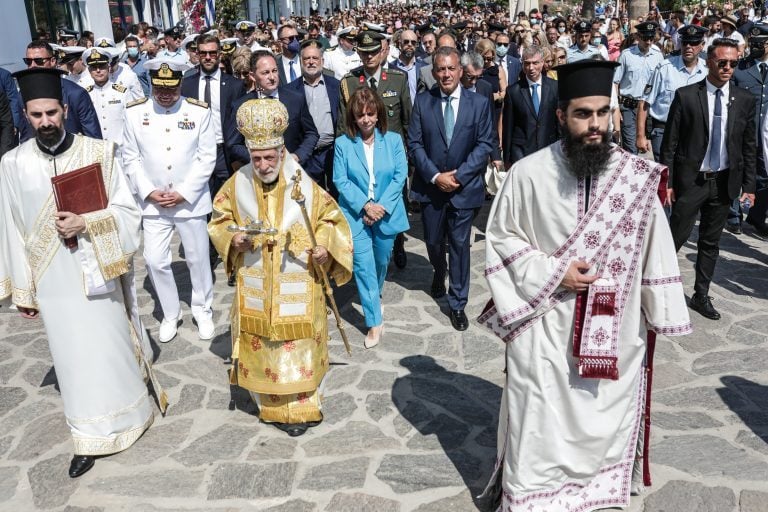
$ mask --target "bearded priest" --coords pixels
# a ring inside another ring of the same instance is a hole
[[[272,424],[295,438],[322,422],[320,384],[329,367],[327,318],[320,266],[339,286],[350,280],[352,268],[352,240],[349,225],[335,201],[308,176],[284,146],[283,136],[288,124],[288,113],[283,104],[271,98],[246,101],[237,111],[236,121],[250,151],[251,163],[239,169],[220,189],[214,200],[213,215],[208,228],[211,239],[226,265],[227,274],[236,274],[237,291],[231,311],[232,359],[231,382],[247,389],[258,406],[261,421]],[[301,171],[300,187],[317,245],[313,249],[300,205],[291,197],[297,171]]]
[[[500,511],[583,510],[628,506],[630,494],[650,484],[647,449],[653,349],[656,335],[678,336],[692,332],[672,237],[658,193],[666,193],[666,167],[630,154],[609,142],[608,124],[614,63],[586,60],[558,67],[559,121],[565,138],[515,163],[491,209],[487,231],[485,275],[493,298],[479,319],[506,343],[506,382],[501,403],[497,465],[485,495],[500,500]]]
[[[28,120],[36,136],[5,155],[0,163],[0,298],[10,299],[24,318],[33,319],[42,318],[64,406],[64,413],[72,435],[75,455],[70,465],[69,477],[78,477],[93,467],[95,457],[115,453],[130,447],[151,424],[154,416],[144,377],[152,377],[150,362],[152,352],[138,316],[131,260],[139,244],[140,213],[115,153],[115,143],[67,133],[64,129],[67,106],[62,101],[60,70],[44,68],[34,68],[15,73]],[[57,211],[50,179],[96,163],[100,164],[107,201],[107,208],[80,215],[67,211]],[[163,411],[166,403],[162,391],[155,386]],[[76,239],[73,248],[64,243]]]

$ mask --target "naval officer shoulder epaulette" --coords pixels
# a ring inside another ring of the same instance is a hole
[[[138,99],[137,99],[130,102],[126,104],[126,108],[128,108],[145,103],[148,99],[147,97],[143,97]]]
[[[208,109],[208,104],[204,101],[189,97],[185,97],[186,101],[191,104],[204,108]]]
[[[115,83],[113,83],[112,88],[117,91],[121,93],[123,93],[127,91],[127,88],[121,84]]]
[[[94,85],[92,84],[90,85],[89,85],[85,88],[88,93],[92,92],[94,88]]]
[[[325,49],[324,51],[326,52],[330,52],[336,50],[334,49],[338,48],[338,45],[336,45]]]

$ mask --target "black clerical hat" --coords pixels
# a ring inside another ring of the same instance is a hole
[[[600,61],[589,59],[584,59],[573,63],[561,65],[554,68],[557,72],[558,80],[558,92],[560,101],[568,101],[572,99],[591,96],[602,96],[611,97],[611,91],[613,86],[614,68],[620,64],[610,61]]]
[[[21,96],[25,103],[29,101],[41,98],[63,100],[61,80],[61,76],[67,72],[54,68],[30,68],[14,73],[12,76],[16,78],[18,83]]]

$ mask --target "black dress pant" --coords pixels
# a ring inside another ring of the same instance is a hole
[[[705,181],[700,175],[695,185],[681,193],[680,197],[676,197],[672,207],[670,225],[676,250],[680,249],[688,239],[698,216],[700,220],[697,247],[698,251],[695,267],[695,278],[694,291],[700,295],[707,296],[719,253],[719,241],[728,216],[731,201],[728,196],[728,170],[718,172],[714,179]]]

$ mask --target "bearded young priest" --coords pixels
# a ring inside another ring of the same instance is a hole
[[[352,240],[350,228],[340,208],[327,192],[320,188],[285,147],[283,135],[288,125],[288,111],[281,102],[270,99],[248,100],[238,108],[236,118],[237,126],[249,150],[251,162],[241,168],[225,182],[214,199],[213,215],[208,227],[210,238],[226,266],[227,275],[236,275],[236,292],[231,310],[232,356],[231,383],[247,389],[258,406],[260,419],[295,437],[320,424],[323,418],[319,387],[329,367],[327,316],[320,267],[340,286],[352,277]],[[302,172],[299,185],[317,245],[313,248],[301,208],[292,195],[297,170]]]
[[[153,422],[153,409],[143,377],[152,374],[146,355],[153,355],[148,340],[138,317],[131,259],[139,244],[140,213],[124,175],[113,142],[67,133],[63,127],[68,105],[63,104],[60,71],[52,68],[32,68],[14,74],[18,81],[26,115],[35,137],[4,155],[0,165],[0,299],[10,299],[24,318],[43,321],[75,453],[68,473],[73,478],[82,475],[94,465],[95,457],[119,452],[131,446]],[[106,208],[81,215],[57,210],[50,179],[95,163],[100,164],[108,203]],[[76,246],[70,249],[63,240],[77,238]]]
[[[559,108],[557,114],[565,138],[515,163],[494,202],[486,232],[486,277],[493,297],[479,319],[506,343],[507,380],[501,403],[498,464],[485,495],[503,501],[503,510],[592,510],[629,504],[630,490],[639,491],[642,484],[639,453],[648,420],[646,402],[651,383],[645,368],[650,364],[656,334],[683,335],[691,331],[674,245],[658,193],[665,190],[666,168],[629,153],[610,143],[608,129],[613,63],[585,60],[558,67]]]

